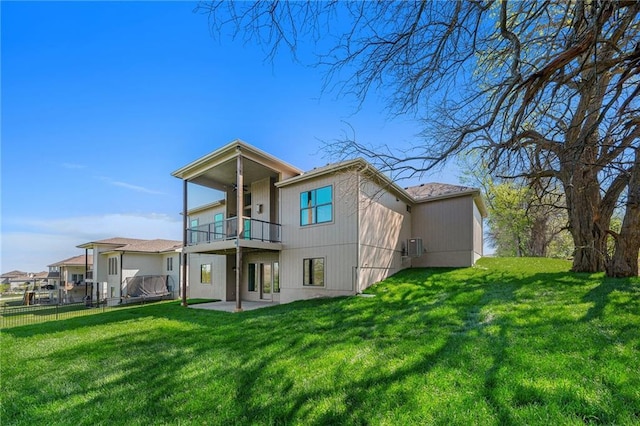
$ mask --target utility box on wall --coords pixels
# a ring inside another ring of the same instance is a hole
[[[408,257],[421,257],[424,252],[422,239],[418,238],[413,238],[408,240],[407,245],[407,253]]]

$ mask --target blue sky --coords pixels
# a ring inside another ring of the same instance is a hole
[[[419,129],[410,120],[390,119],[375,98],[358,110],[356,100],[322,92],[323,71],[294,63],[286,53],[277,57],[275,63],[265,62],[265,54],[260,48],[227,38],[212,39],[206,16],[193,12],[195,2],[5,2],[1,6],[1,247],[0,270],[42,271],[49,264],[83,252],[74,246],[101,238],[120,237],[181,239],[181,182],[169,173],[238,137],[306,171],[331,161],[320,152],[321,140],[339,139],[351,124],[360,141],[376,145],[412,142]],[[421,179],[458,184],[456,169],[448,169]]]

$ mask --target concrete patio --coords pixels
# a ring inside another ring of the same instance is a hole
[[[236,305],[236,301],[219,301],[217,302],[203,303],[199,304],[189,305],[190,308],[199,309],[214,310],[226,312],[234,312]],[[253,310],[272,306],[276,306],[279,304],[277,302],[265,301],[242,301],[242,310],[245,311]]]

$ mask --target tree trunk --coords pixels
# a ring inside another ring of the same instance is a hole
[[[625,214],[620,233],[615,238],[615,249],[614,254],[607,268],[607,275],[613,277],[631,277],[638,276],[638,260],[640,248],[640,149],[636,149],[634,166],[631,172],[628,188],[627,200]]]
[[[596,171],[578,168],[568,181],[564,181],[570,229],[574,242],[575,248],[572,271],[577,272],[599,272],[605,270],[606,262],[606,234],[610,217],[602,212],[600,189]]]
[[[547,225],[548,217],[543,215],[540,211],[536,211],[532,220],[530,240],[529,239],[528,255],[535,257],[545,257],[547,253],[548,240],[547,237]]]

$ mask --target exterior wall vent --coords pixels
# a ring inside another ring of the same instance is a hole
[[[423,252],[423,243],[422,239],[418,238],[413,238],[408,240],[407,245],[407,249],[408,247],[407,253],[409,257],[418,257],[422,256]]]

